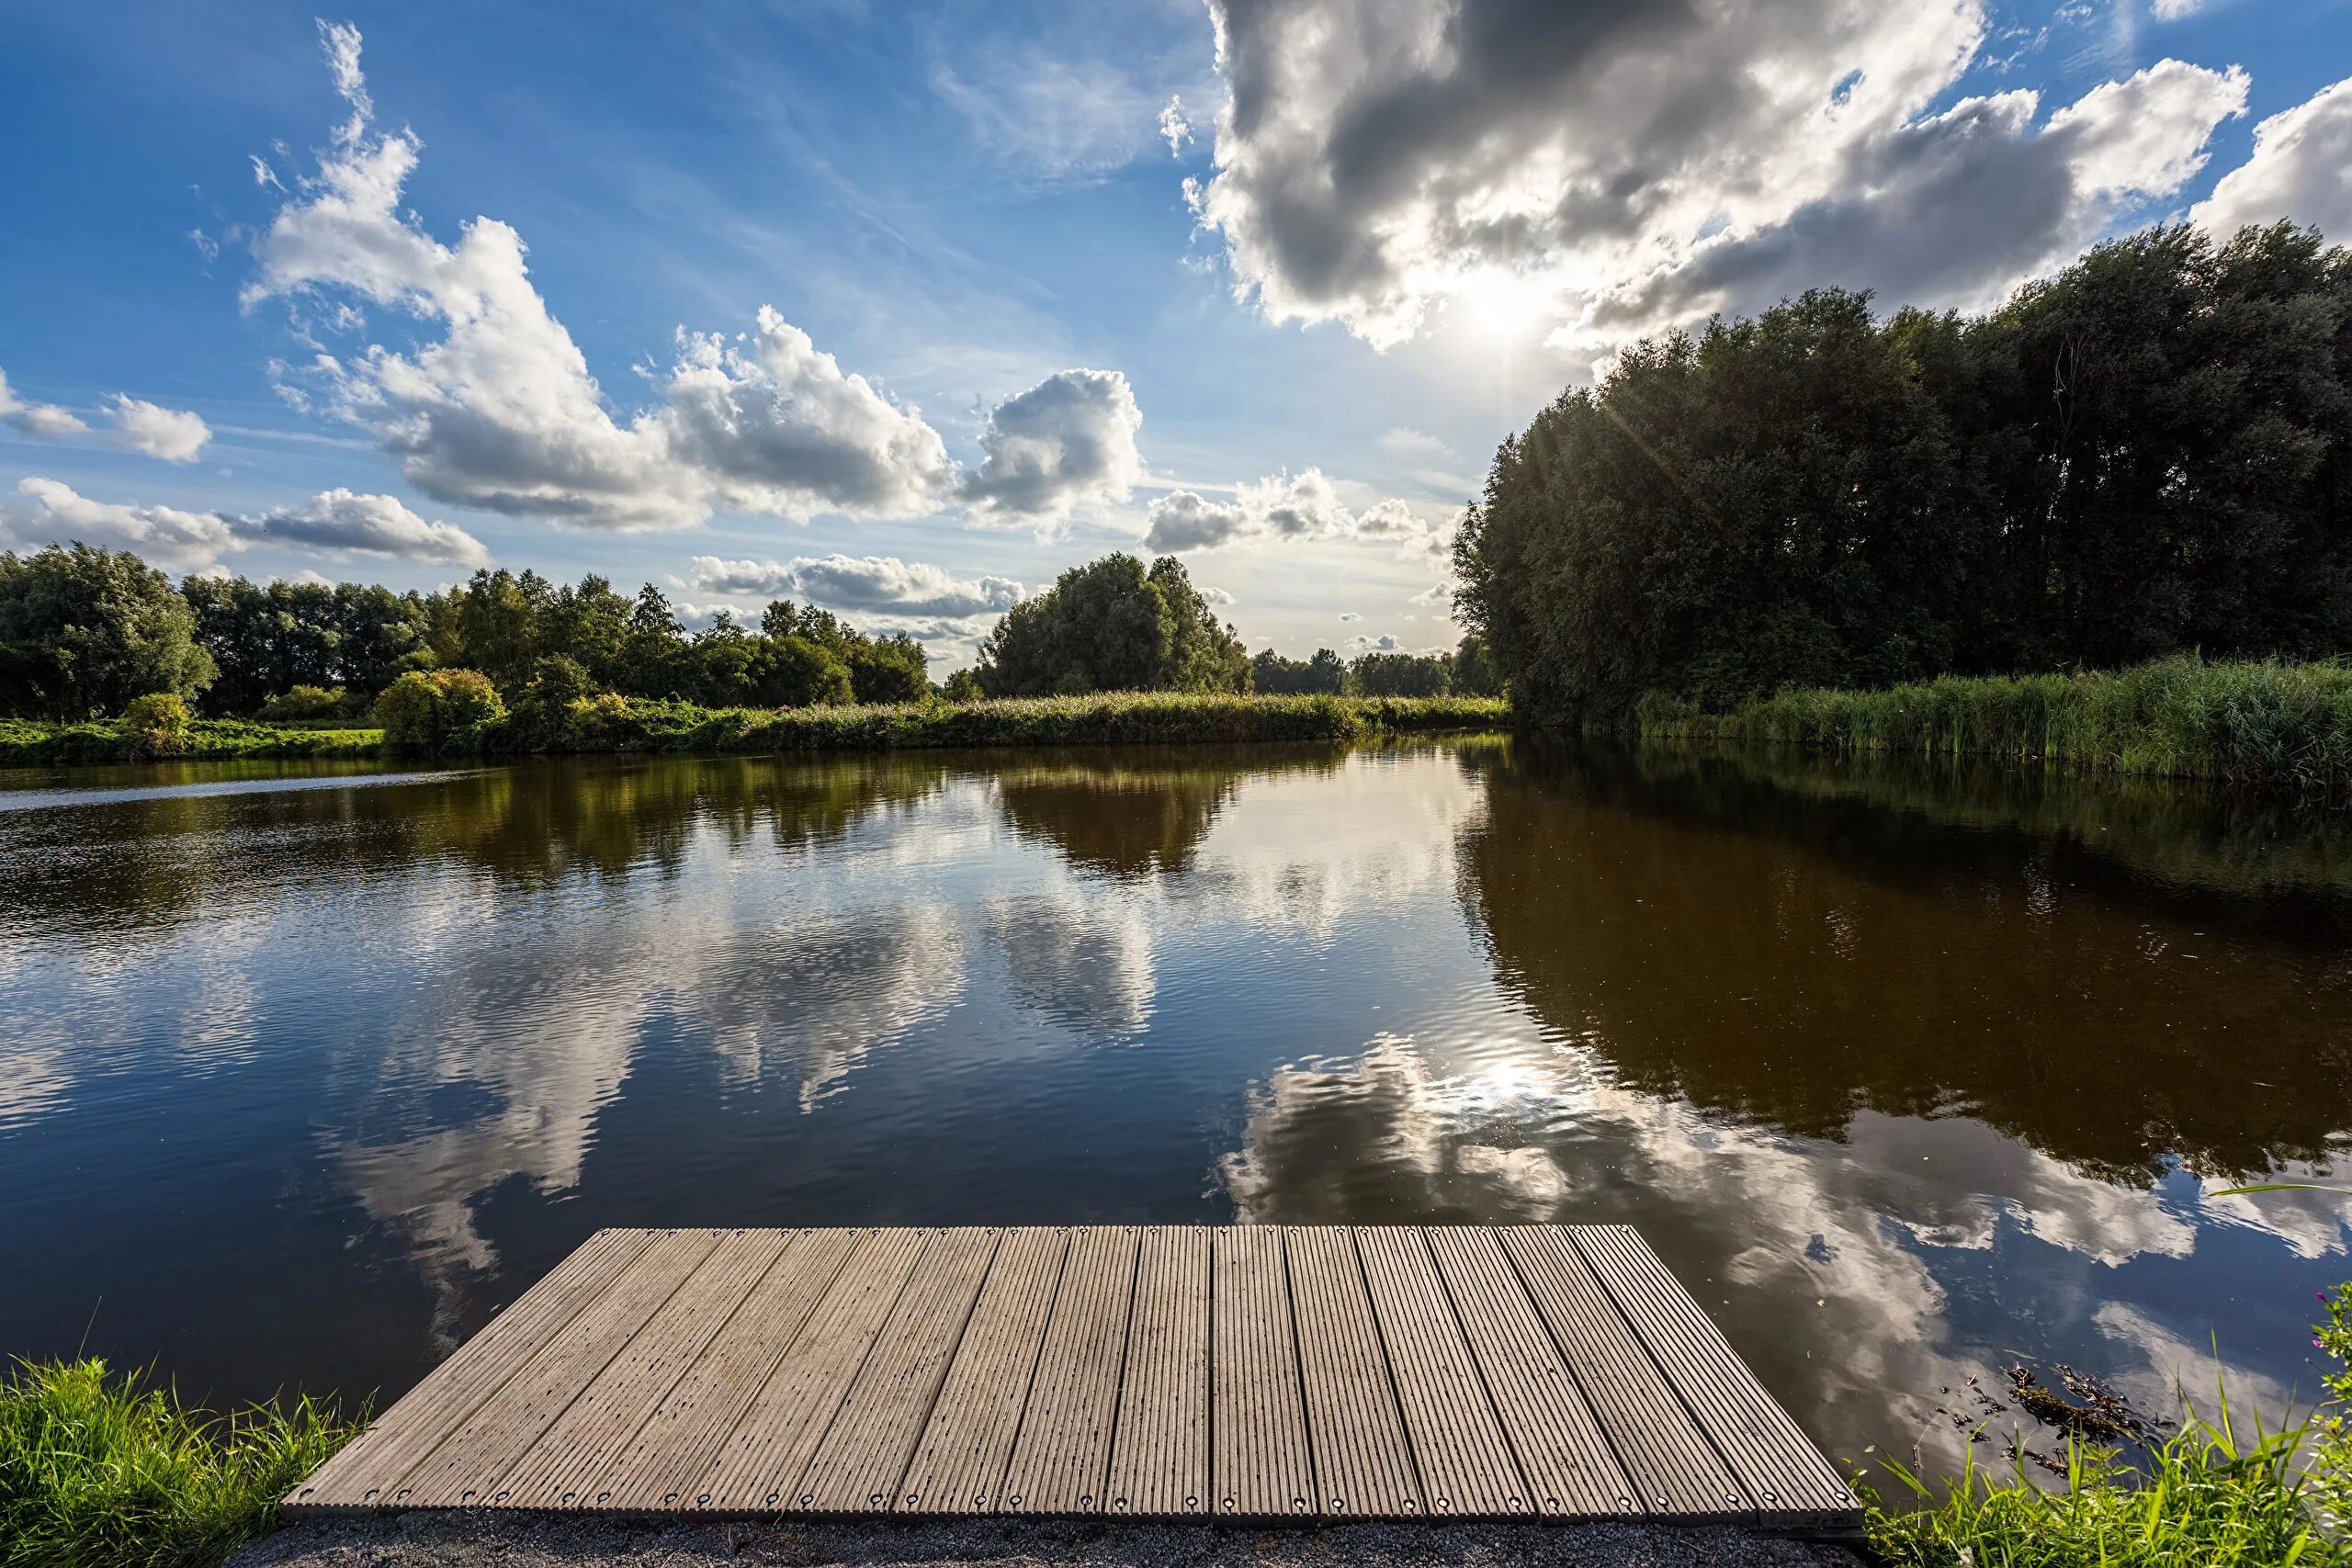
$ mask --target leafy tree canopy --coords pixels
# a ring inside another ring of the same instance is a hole
[[[1940,673],[2121,665],[2176,650],[2310,658],[2352,647],[2352,259],[2285,223],[2216,244],[2193,227],[2156,228],[2106,245],[1982,319],[1905,310],[1877,319],[1866,295],[1816,290],[1758,316],[1634,344],[1598,388],[1567,391],[1502,447],[1456,541],[1459,610],[1523,712],[1545,721],[1615,718],[1652,689],[1721,708],[1792,685],[1872,686]]]
[[[1013,605],[982,644],[975,675],[989,696],[1023,696],[1117,690],[1226,692],[1248,691],[1251,667],[1247,651],[1230,626],[1219,624],[1175,557],[1160,557],[1148,570],[1136,556],[1117,552],[1064,572],[1050,590]]]

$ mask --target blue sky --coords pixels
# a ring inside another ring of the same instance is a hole
[[[1579,6],[1551,0],[1180,0],[883,6],[834,2],[686,7],[360,5],[328,13],[266,4],[19,8],[0,61],[9,225],[0,258],[0,530],[19,547],[70,536],[141,551],[170,570],[444,584],[482,562],[660,584],[696,609],[812,597],[866,625],[915,629],[951,669],[1010,598],[1108,548],[1178,548],[1254,649],[1448,645],[1442,538],[1498,439],[1630,337],[1761,306],[1816,280],[1877,288],[1883,299],[1975,308],[2109,233],[2181,215],[2217,228],[2280,215],[2352,233],[2352,14],[2333,0],[1721,1],[1702,27],[1677,0]]]

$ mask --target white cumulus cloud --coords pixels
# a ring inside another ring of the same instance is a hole
[[[979,520],[1053,526],[1086,500],[1125,501],[1145,471],[1136,440],[1142,417],[1125,377],[1120,372],[1079,368],[1057,372],[1031,389],[1002,400],[991,410],[982,438],[984,457],[978,468],[964,476],[960,489]]]
[[[321,492],[295,507],[234,520],[239,533],[288,543],[413,560],[479,567],[490,563],[489,552],[474,536],[447,522],[426,522],[393,496],[363,494],[338,488]]]
[[[228,520],[216,513],[184,510],[168,506],[106,502],[84,497],[60,480],[28,476],[16,488],[31,504],[0,519],[12,539],[34,547],[77,542],[108,549],[135,551],[153,566],[185,571],[212,564],[220,555],[241,546]]]
[[[0,423],[40,440],[66,440],[93,436],[117,447],[178,463],[195,461],[211,437],[206,421],[191,412],[173,410],[120,393],[114,393],[104,412],[112,428],[101,434],[76,412],[57,404],[28,403],[13,391],[4,371],[0,371]]]
[[[690,562],[692,586],[707,592],[775,598],[799,598],[839,610],[955,620],[1002,614],[1022,597],[1022,584],[996,575],[961,581],[938,566],[886,557],[855,558],[837,553],[820,558],[798,558],[789,562],[739,560],[699,555]]]
[[[30,502],[30,509],[0,510],[0,529],[17,543],[34,547],[74,542],[137,553],[154,567],[218,575],[220,557],[263,540],[296,547],[468,566],[487,565],[489,553],[474,536],[447,523],[427,523],[391,496],[359,494],[340,488],[323,491],[295,506],[245,516],[163,505],[102,502],[83,496],[60,480],[32,476],[20,481],[17,491]]]
[[[2243,109],[2245,76],[2167,61],[2049,114],[2034,93],[2007,93],[1935,107],[1979,58],[1988,34],[1984,0],[1864,6],[1850,0],[1631,0],[1600,8],[1545,0],[1459,0],[1444,7],[1364,0],[1211,0],[1228,96],[1216,128],[1216,174],[1198,194],[1200,220],[1222,235],[1236,285],[1276,321],[1339,321],[1376,345],[1408,338],[1442,305],[1502,311],[1517,328],[1552,322],[1555,345],[1583,348],[1776,299],[1797,280],[1874,288],[1891,301],[1975,305],[2074,254],[2137,206],[2172,195],[2201,164],[2213,126]]]
[[[346,295],[407,310],[439,334],[410,354],[377,344],[352,356],[320,354],[303,371],[332,412],[374,433],[420,491],[444,501],[593,527],[636,529],[691,525],[720,509],[764,512],[799,520],[822,510],[865,515],[916,515],[933,510],[952,493],[953,471],[940,438],[914,409],[894,402],[766,308],[747,340],[680,332],[674,363],[656,378],[659,405],[616,415],[576,344],[530,282],[520,234],[496,219],[476,218],[453,247],[440,243],[402,209],[402,192],[423,146],[413,131],[375,130],[355,28],[322,28],[330,69],[351,110],[314,177],[300,182],[255,243],[260,270],[245,299]]]
[[[192,462],[198,457],[212,435],[207,423],[194,412],[169,409],[119,393],[114,395],[108,412],[117,444],[145,455],[175,463]]]
[[[2245,163],[2223,175],[2206,200],[2193,208],[2190,218],[2222,241],[2246,224],[2269,224],[2284,220],[2316,228],[2336,243],[2352,240],[2352,78],[2324,88],[2302,104],[2264,119],[2255,129],[2255,149]]]
[[[1399,500],[1384,500],[1361,512],[1351,511],[1321,469],[1310,467],[1295,475],[1285,472],[1238,486],[1232,501],[1212,501],[1191,490],[1177,490],[1154,501],[1148,510],[1147,547],[1157,551],[1176,552],[1263,541],[1353,537],[1419,544],[1431,533]]]

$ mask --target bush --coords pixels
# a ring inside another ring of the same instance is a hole
[[[140,1374],[110,1378],[103,1362],[21,1362],[0,1386],[0,1568],[195,1568],[218,1562],[241,1543],[272,1528],[279,1498],[356,1432],[330,1408],[303,1399],[288,1411],[262,1405],[219,1419],[185,1409],[167,1390],[143,1387]]]
[[[194,718],[187,700],[176,693],[152,693],[134,698],[125,709],[120,723],[124,750],[132,757],[174,755],[185,750]]]
[[[470,670],[411,671],[396,679],[377,700],[376,716],[383,729],[386,749],[433,754],[465,749],[478,741],[485,728],[506,717],[506,709],[488,677]]]
[[[346,692],[343,687],[326,688],[307,684],[297,684],[288,691],[269,697],[260,705],[257,717],[273,721],[311,721],[339,716],[347,710]]]

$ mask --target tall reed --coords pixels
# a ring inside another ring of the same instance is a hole
[[[2209,662],[2180,655],[2116,671],[1998,677],[1947,677],[1881,690],[1792,688],[1723,714],[1708,714],[1666,693],[1648,693],[1636,706],[1634,722],[1644,737],[1769,742],[1844,750],[1975,754],[2052,761],[2128,773],[2203,778],[2335,797],[2352,795],[2352,667],[2342,663]]]

